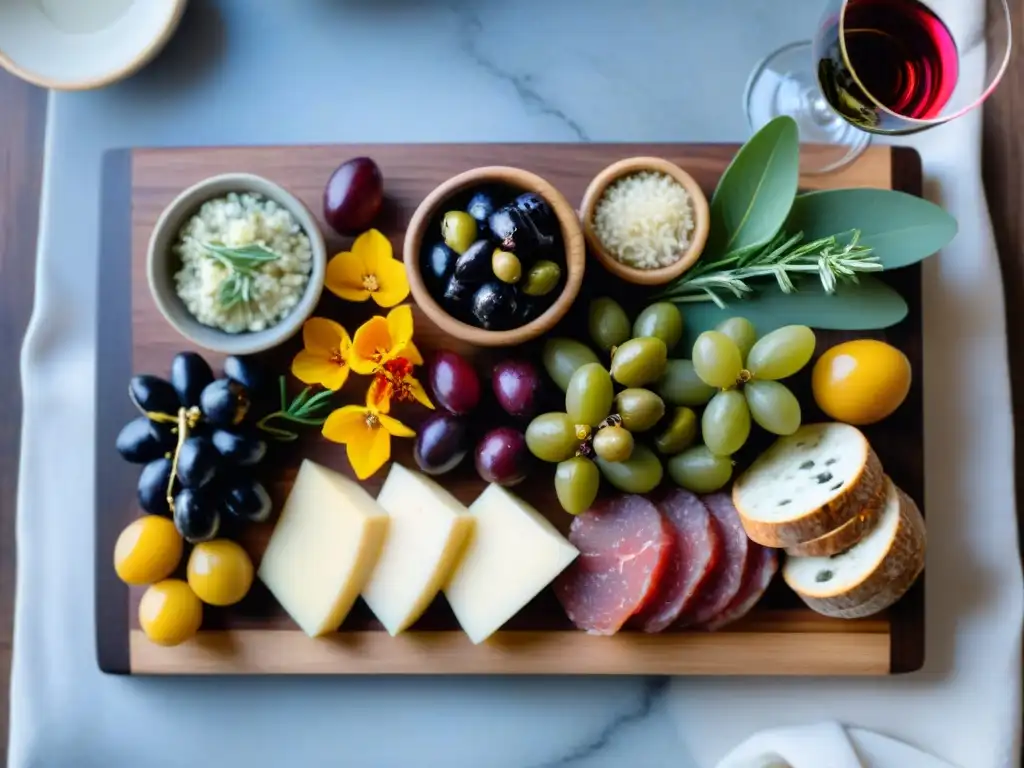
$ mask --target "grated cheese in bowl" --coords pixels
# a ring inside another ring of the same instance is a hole
[[[669,175],[659,172],[643,171],[622,177],[608,186],[595,208],[593,224],[596,236],[611,255],[624,264],[641,269],[652,269],[669,266],[679,260],[690,245],[694,226],[693,204],[689,194],[683,186]]]

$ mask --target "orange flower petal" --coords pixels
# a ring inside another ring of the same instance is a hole
[[[411,305],[403,304],[392,309],[388,313],[386,319],[388,329],[392,343],[396,348],[401,347],[408,343],[413,338],[414,323]]]
[[[302,349],[294,358],[291,367],[292,374],[303,383],[310,385],[320,385],[332,390],[337,390],[343,388],[349,373],[349,366],[333,362],[327,358]]]
[[[379,267],[382,262],[393,260],[393,250],[390,242],[378,229],[370,229],[359,236],[355,241],[352,248],[353,253],[358,254],[364,269],[364,274],[371,274],[379,276]]]
[[[375,376],[367,392],[366,403],[368,408],[384,413],[389,413],[392,394],[392,385],[383,376]]]
[[[411,340],[402,347],[394,351],[394,357],[403,357],[413,365],[423,365],[424,359]]]
[[[348,405],[333,411],[324,422],[322,429],[322,433],[325,438],[336,443],[346,444],[354,439],[358,440],[361,433],[367,430],[366,419],[368,411],[364,406]]]
[[[357,302],[366,301],[370,296],[363,283],[363,276],[369,273],[367,267],[361,255],[354,250],[350,252],[343,252],[336,255],[328,262],[325,274],[324,285],[333,293],[344,300]]]
[[[406,426],[396,419],[385,414],[378,413],[377,417],[380,421],[383,428],[381,431],[385,431],[396,437],[415,437],[415,431]]]
[[[366,321],[356,332],[354,337],[350,355],[349,363],[353,370],[361,374],[371,374],[381,361],[387,357],[391,350],[391,339],[387,322],[384,317],[376,316]]]
[[[379,289],[371,294],[372,299],[381,307],[392,307],[399,304],[407,298],[410,290],[404,264],[392,258],[378,260],[374,273],[378,282]]]
[[[430,409],[434,409],[435,407],[429,398],[423,386],[418,380],[411,376],[406,376],[404,381],[413,397],[421,404]]]
[[[328,357],[338,351],[345,354],[351,343],[350,337],[344,327],[332,320],[320,317],[312,317],[304,323],[302,331],[304,347],[307,351]]]
[[[363,480],[369,478],[387,462],[391,455],[390,434],[382,425],[375,428],[367,427],[359,434],[358,438],[347,443],[346,448],[346,453],[350,463],[358,479]]]

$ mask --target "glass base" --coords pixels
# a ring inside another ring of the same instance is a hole
[[[782,115],[793,117],[797,121],[802,147],[800,163],[801,174],[819,174],[837,170],[853,162],[870,145],[871,136],[848,123],[831,108],[821,93],[814,68],[811,42],[799,42],[787,46],[769,55],[758,64],[748,81],[744,99],[746,112],[751,129],[755,132],[771,120]]]

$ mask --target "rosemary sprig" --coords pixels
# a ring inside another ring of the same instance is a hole
[[[257,428],[266,432],[278,440],[293,441],[299,437],[297,432],[281,427],[270,426],[269,422],[279,419],[306,426],[320,426],[325,422],[328,414],[327,410],[331,407],[330,399],[335,391],[325,390],[312,395],[312,387],[307,387],[288,404],[285,377],[279,377],[280,409],[264,416],[257,422]]]
[[[254,298],[254,279],[260,266],[280,259],[280,255],[260,244],[253,244],[237,247],[229,247],[219,243],[199,243],[209,256],[223,265],[229,273],[220,285],[218,300],[224,309],[229,309],[240,303],[248,305]]]
[[[826,293],[834,293],[839,282],[857,282],[858,273],[883,271],[884,267],[871,247],[860,245],[860,230],[854,230],[803,244],[803,233],[788,235],[781,233],[766,247],[749,252],[735,252],[715,261],[700,263],[660,293],[657,297],[679,303],[712,301],[722,309],[727,305],[721,294],[726,292],[738,299],[746,298],[756,290],[751,283],[763,278],[774,278],[784,294],[798,290],[792,277],[803,274],[817,274]]]

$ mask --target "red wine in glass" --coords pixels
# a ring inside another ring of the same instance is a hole
[[[940,116],[955,90],[959,73],[959,53],[953,34],[940,17],[920,0],[849,0],[842,12],[827,15],[813,44],[821,92],[832,107],[845,119],[863,130],[875,133],[910,133],[930,126],[927,122]]]

